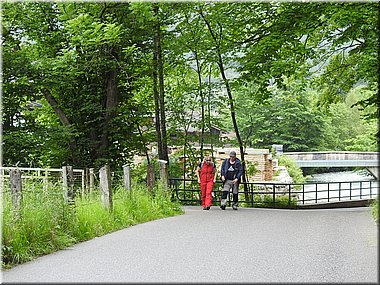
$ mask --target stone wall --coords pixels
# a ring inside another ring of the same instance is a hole
[[[271,181],[273,178],[273,174],[274,174],[272,157],[268,149],[257,149],[249,148],[245,150],[245,158],[246,162],[251,163],[256,163],[256,168],[260,171],[252,176],[248,176],[248,181],[250,182]],[[218,148],[220,149],[215,149],[214,153],[215,161],[219,170],[225,158],[229,157],[229,152],[232,150],[236,151],[238,157],[240,160],[240,152],[238,148]]]

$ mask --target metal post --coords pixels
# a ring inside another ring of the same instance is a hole
[[[251,202],[252,208],[254,205],[254,196],[253,191],[254,193],[253,188],[254,188],[252,184],[250,188],[251,192],[250,190],[251,194]]]
[[[339,193],[338,191],[339,195],[339,202],[341,198],[341,182],[339,182],[339,188],[338,189]]]
[[[360,199],[362,199],[362,181],[360,181]]]
[[[317,197],[318,185],[316,182],[315,186],[316,185],[315,200],[316,205],[318,203],[317,200],[318,200]]]
[[[177,199],[181,199],[179,197],[179,185],[178,180],[174,180],[175,186],[175,190]]]
[[[370,182],[370,198],[372,198],[372,181],[368,181]]]
[[[352,182],[350,182],[350,199],[351,201],[352,193],[351,195],[352,187]]]
[[[288,184],[289,188],[289,196],[288,205],[290,208],[291,196],[291,184]]]
[[[272,186],[273,192],[273,207],[276,208],[276,205],[275,196],[276,198],[275,193],[275,189],[274,185],[272,185],[273,187]]]
[[[328,201],[329,203],[330,195],[330,183],[327,184],[328,188],[328,194],[327,192],[328,196]]]
[[[305,196],[304,198],[305,194],[305,184],[303,184],[302,190],[303,188],[302,193],[302,204],[304,204],[305,200]]]

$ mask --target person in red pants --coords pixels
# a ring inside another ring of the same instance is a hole
[[[203,162],[201,162],[197,168],[196,172],[198,179],[198,183],[201,183],[200,184],[202,203],[203,210],[209,210],[212,204],[212,190],[217,177],[217,169],[210,156],[205,156]]]

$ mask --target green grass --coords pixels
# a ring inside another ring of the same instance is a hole
[[[183,212],[178,203],[171,201],[170,195],[158,186],[153,194],[147,191],[144,187],[136,186],[131,191],[127,192],[120,186],[116,186],[113,190],[113,207],[112,211],[102,207],[99,190],[84,197],[76,197],[74,205],[68,205],[64,200],[61,185],[51,185],[45,190],[41,184],[35,183],[27,183],[23,188],[22,208],[18,216],[11,208],[11,197],[7,191],[3,195],[2,257],[2,268],[9,268],[17,264],[32,260],[36,257],[62,249],[79,242],[86,240],[137,224],[161,218],[182,214]]]
[[[372,215],[376,223],[379,224],[379,197],[377,197],[371,204],[370,206],[372,207]]]

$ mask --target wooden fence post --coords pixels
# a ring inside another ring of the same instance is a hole
[[[45,174],[43,180],[43,187],[44,191],[47,191],[48,187],[48,169],[45,169]]]
[[[129,165],[125,165],[123,166],[124,182],[124,188],[126,191],[131,190],[131,180],[130,171],[130,167]]]
[[[152,190],[154,186],[155,182],[155,181],[154,165],[153,164],[149,164],[147,167],[147,185],[150,190]]]
[[[167,161],[165,160],[159,160],[159,166],[160,166],[159,170],[160,176],[164,189],[167,189],[168,183],[168,174]]]
[[[99,171],[100,184],[102,193],[101,198],[103,207],[107,208],[112,211],[112,205],[113,207],[112,200],[111,177],[110,172],[110,166],[108,165],[104,165]]]
[[[2,169],[2,165],[1,156],[0,159],[0,190],[1,192],[3,188],[4,190],[4,182],[5,172],[3,168]],[[1,150],[1,145],[0,147],[0,152]]]
[[[90,168],[89,171],[89,185],[90,193],[92,193],[94,189],[94,168]]]
[[[22,186],[21,171],[18,169],[12,169],[14,170],[10,170],[11,193],[12,197],[12,203],[13,209],[16,214],[17,217],[19,217],[21,208],[22,194]]]
[[[74,202],[75,194],[74,188],[74,184],[73,167],[71,166],[65,166],[61,169],[63,169],[63,186],[65,201],[71,204]]]
[[[85,194],[86,185],[86,175],[85,170],[82,170],[81,173],[82,174],[81,177],[81,192],[82,198]]]
[[[84,170],[84,176],[85,180],[84,178],[85,184],[85,192],[86,194],[89,193],[89,168],[86,167]]]

